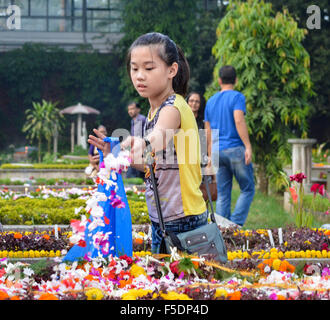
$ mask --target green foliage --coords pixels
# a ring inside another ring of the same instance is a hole
[[[295,136],[306,137],[308,130],[308,117],[310,109],[309,100],[312,90],[312,84],[309,73],[310,61],[309,55],[302,45],[305,34],[305,30],[298,28],[297,24],[287,11],[274,13],[271,9],[271,5],[262,1],[248,0],[247,2],[235,1],[230,1],[225,16],[220,22],[216,31],[218,38],[212,50],[217,62],[213,74],[213,81],[205,93],[206,100],[219,89],[217,80],[220,67],[224,65],[232,65],[236,68],[238,75],[238,81],[236,89],[242,92],[246,97],[247,113],[246,117],[254,153],[254,162],[258,165],[259,173],[274,182],[280,182],[279,173],[283,165],[291,155],[288,138]]]
[[[39,163],[37,164],[33,164],[30,166],[23,167],[18,165],[6,164],[2,164],[0,168],[3,169],[19,169],[21,170],[26,168],[27,169],[64,169],[62,170],[69,169],[82,169],[82,170],[86,168],[86,164],[47,164]]]
[[[101,116],[86,116],[87,126],[87,132],[91,132],[92,128],[102,123],[107,127],[109,134],[117,127],[127,128],[129,124],[129,118],[120,101],[121,95],[119,89],[118,58],[113,54],[101,54],[95,51],[80,48],[75,52],[68,52],[57,47],[38,44],[25,43],[22,48],[0,53],[0,90],[1,94],[0,105],[0,124],[2,129],[0,133],[0,149],[10,143],[17,144],[24,140],[24,135],[19,132],[25,122],[25,110],[31,108],[32,101],[58,101],[58,108],[62,109],[80,102],[100,110]],[[59,137],[59,151],[64,152],[69,151],[70,141],[70,121],[76,121],[76,117],[65,115],[66,121]]]

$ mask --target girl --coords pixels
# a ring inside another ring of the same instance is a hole
[[[189,66],[182,51],[168,36],[156,32],[143,35],[136,39],[129,49],[127,59],[127,71],[137,92],[143,97],[148,99],[150,106],[144,129],[144,138],[134,137],[129,137],[121,144],[121,148],[131,147],[132,165],[143,172],[145,167],[143,153],[151,148],[155,156],[155,174],[157,181],[159,196],[166,229],[178,233],[192,230],[207,223],[206,206],[199,188],[201,181],[200,157],[198,129],[193,113],[183,97],[186,95],[189,78]],[[146,171],[146,200],[149,214],[152,224],[152,249],[153,253],[159,253],[162,236],[155,204],[151,181]],[[94,131],[98,137],[90,136],[90,142],[107,152],[107,145],[101,140],[105,137],[96,130]]]

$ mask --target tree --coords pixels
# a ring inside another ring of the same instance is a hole
[[[320,22],[321,24],[320,29],[309,29],[307,28],[308,32],[303,40],[303,45],[310,55],[311,65],[311,78],[314,85],[313,89],[316,93],[311,100],[311,116],[309,120],[310,128],[309,134],[311,138],[316,138],[321,142],[326,142],[330,143],[330,126],[328,125],[330,121],[330,77],[327,76],[330,72],[330,64],[328,63],[330,59],[330,39],[329,35],[330,29],[330,2],[327,0],[318,0],[317,2],[308,0],[270,0],[275,11],[287,8],[297,22],[299,27],[303,28],[307,27],[307,20],[313,16],[307,13],[307,8],[312,5],[317,5],[320,9],[321,18]]]
[[[62,124],[63,115],[61,115],[56,107],[55,108],[56,104],[42,100],[42,104],[35,102],[32,103],[33,107],[26,110],[26,121],[23,127],[22,131],[27,133],[27,137],[30,141],[37,140],[38,144],[38,161],[41,162],[41,149],[42,139],[46,138],[48,145],[48,151],[50,154],[50,143],[52,138],[54,134],[54,130],[61,128]]]
[[[30,141],[37,140],[38,144],[38,162],[41,162],[41,147],[42,139],[45,133],[45,127],[46,123],[45,118],[45,107],[39,103],[34,102],[32,103],[33,107],[34,108],[28,109],[26,111],[26,122],[23,127],[22,131],[27,133],[27,137]]]
[[[225,16],[220,22],[216,31],[217,35],[217,40],[212,50],[217,62],[213,72],[214,80],[207,90],[205,97],[208,98],[218,90],[217,78],[220,67],[224,65],[232,65],[236,68],[238,75],[237,90],[241,91],[246,97],[247,113],[246,117],[254,153],[254,161],[257,165],[257,171],[260,191],[267,193],[270,179],[278,188],[282,180],[280,173],[284,164],[290,157],[290,148],[287,141],[292,136],[306,137],[308,130],[307,119],[310,108],[309,100],[312,89],[312,84],[309,71],[310,63],[309,55],[302,45],[302,41],[305,35],[305,30],[298,28],[296,21],[286,11],[274,13],[271,9],[271,5],[263,1],[249,0],[245,2],[237,1],[230,1]]]
[[[43,100],[43,103],[45,115],[45,120],[46,124],[45,129],[45,137],[47,141],[47,152],[51,154],[51,143],[52,137],[53,139],[63,127],[64,115],[60,113],[60,110],[55,106],[59,103],[57,102],[54,103]]]

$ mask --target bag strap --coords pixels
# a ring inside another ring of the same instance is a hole
[[[207,194],[209,199],[209,203],[211,208],[211,212],[210,216],[213,223],[216,223],[216,219],[215,218],[213,204],[211,195],[209,187],[209,182],[213,181],[212,180],[212,176],[208,175],[204,176],[203,175],[203,179],[206,187]]]
[[[168,236],[169,236],[173,244],[178,250],[183,251],[188,251],[184,248],[183,248],[179,239],[173,231],[168,231],[165,229],[165,225],[161,209],[159,197],[156,180],[154,172],[153,165],[149,163],[148,162],[148,166],[150,171],[150,175],[152,183],[154,194],[157,212],[158,213],[159,223],[162,233],[164,239]]]
[[[151,180],[153,188],[154,195],[156,206],[157,211],[159,220],[159,224],[164,238],[166,235],[166,233],[165,226],[161,210],[160,202],[159,197],[156,180],[155,178],[154,169],[152,164],[148,163],[148,168],[149,166]]]

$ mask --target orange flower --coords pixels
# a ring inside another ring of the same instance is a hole
[[[22,238],[22,234],[18,232],[15,232],[14,234],[14,238],[17,239],[21,239]]]
[[[9,299],[9,296],[5,291],[1,290],[0,291],[0,300],[4,300]]]
[[[48,293],[43,293],[39,298],[38,300],[58,300],[58,299],[54,294]]]
[[[277,295],[277,299],[280,300],[286,300],[286,298],[282,295]]]
[[[134,239],[135,244],[143,244],[143,239],[139,238],[135,238],[137,239]]]
[[[12,300],[20,300],[20,297],[16,295],[14,296],[13,296],[9,299]]]
[[[296,188],[290,187],[289,190],[290,191],[293,202],[293,203],[297,203],[298,201],[298,196],[295,189]]]
[[[264,263],[265,264],[269,266],[270,267],[272,267],[273,261],[273,259],[267,259],[263,261]]]
[[[230,301],[231,300],[240,300],[241,298],[241,293],[240,291],[236,291],[228,295]]]
[[[282,260],[280,267],[279,266],[279,271],[280,271],[284,272],[288,270],[287,269],[289,264],[285,259],[283,262]]]
[[[287,270],[289,271],[287,272],[293,273],[295,270],[295,266],[294,266],[290,264],[288,264]]]
[[[44,239],[49,240],[50,238],[51,237],[47,234],[44,234],[43,237]]]

